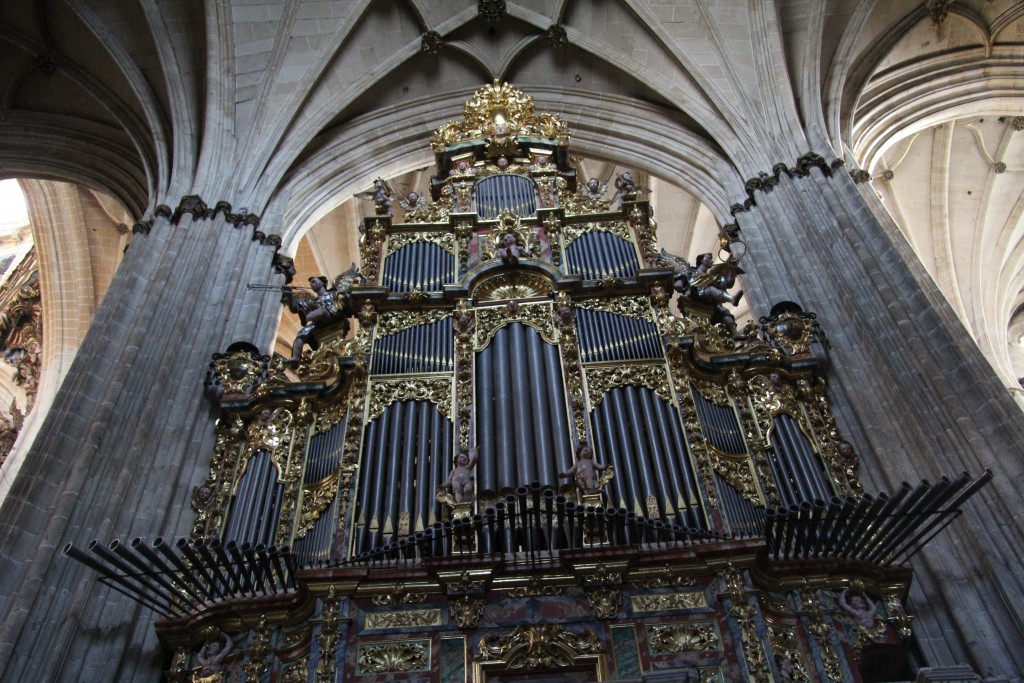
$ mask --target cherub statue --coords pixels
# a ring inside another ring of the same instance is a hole
[[[407,214],[426,207],[427,203],[426,199],[421,197],[417,192],[413,191],[408,193],[403,197],[399,195],[399,204],[403,211]]]
[[[233,642],[229,636],[224,633],[224,644],[223,649],[217,640],[212,639],[206,642],[197,654],[197,659],[201,667],[199,674],[203,679],[223,672],[223,661],[233,649]]]
[[[559,473],[559,477],[564,478],[575,476],[576,485],[581,494],[591,494],[600,491],[600,479],[597,473],[605,470],[610,466],[597,462],[594,458],[593,448],[586,444],[579,444],[576,455],[576,461],[570,470],[564,473]]]
[[[611,203],[616,204],[620,207],[624,201],[636,199],[640,194],[650,192],[649,188],[637,185],[634,180],[631,172],[626,171],[617,177],[615,183],[616,192]]]
[[[317,329],[325,324],[353,315],[354,311],[352,307],[350,295],[352,287],[362,278],[354,264],[349,270],[336,278],[334,291],[328,290],[328,279],[322,275],[309,278],[310,286],[315,294],[314,298],[296,299],[290,291],[286,291],[285,301],[290,311],[299,315],[302,326],[293,343],[290,363],[296,364],[300,361],[303,347],[308,343],[314,350],[318,346],[314,334]]]
[[[392,215],[392,197],[394,193],[386,181],[380,178],[374,180],[373,185],[373,191],[358,193],[355,196],[360,199],[367,201],[372,201],[375,205],[375,210],[377,215]]]
[[[577,194],[579,198],[585,202],[596,202],[602,199],[606,191],[608,180],[595,177],[588,180],[586,184],[577,187]]]
[[[442,485],[438,490],[438,494],[450,489],[455,503],[472,503],[475,499],[475,483],[473,473],[477,460],[475,450],[472,455],[462,451],[456,456],[455,465]]]
[[[856,625],[864,629],[871,629],[875,627],[877,609],[876,605],[865,595],[855,593],[851,595],[848,588],[843,590],[839,597],[839,604],[845,611],[851,615]]]
[[[503,263],[510,266],[514,266],[518,265],[520,257],[525,256],[524,249],[519,245],[519,240],[515,234],[511,231],[502,234],[501,241],[496,251],[496,255],[501,259]]]

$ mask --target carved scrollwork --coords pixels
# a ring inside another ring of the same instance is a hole
[[[564,245],[566,249],[577,239],[584,234],[597,231],[607,232],[627,241],[632,241],[632,235],[626,222],[619,220],[614,221],[608,221],[568,224],[563,226]],[[571,212],[567,209],[566,214]]]
[[[218,420],[215,430],[216,440],[213,454],[210,465],[210,474],[204,483],[192,491],[192,507],[196,514],[192,532],[192,538],[210,537],[216,534],[222,526],[225,509],[233,484],[231,476],[245,440],[245,424],[239,416],[231,418],[225,417]]]
[[[409,610],[382,612],[367,612],[365,626],[366,630],[377,630],[399,628],[436,626],[441,624],[441,611],[437,609],[415,609]]]
[[[424,602],[427,596],[425,593],[413,593],[408,591],[404,583],[400,582],[395,582],[391,587],[389,591],[385,593],[373,596],[371,600],[374,605],[381,606],[396,606],[408,604],[416,604]]]
[[[809,683],[813,680],[809,674],[804,655],[799,645],[799,640],[792,629],[786,629],[768,622],[767,624],[768,639],[774,655],[776,665],[780,668],[786,667],[789,676],[788,680],[794,683]]]
[[[638,613],[688,609],[702,609],[708,607],[707,597],[704,591],[689,591],[685,592],[634,595],[631,599],[632,610]]]
[[[337,494],[341,471],[339,469],[321,480],[308,484],[303,484],[303,490],[301,508],[295,531],[296,538],[302,538],[311,530],[322,513],[331,503]]]
[[[770,680],[770,670],[764,649],[758,637],[756,625],[754,619],[757,613],[756,607],[749,602],[742,573],[736,570],[730,569],[726,571],[727,592],[733,601],[729,609],[729,614],[736,622],[740,630],[742,649],[748,672],[752,680]]]
[[[647,627],[649,641],[652,655],[686,652],[703,652],[720,650],[721,646],[717,628],[713,622],[687,622],[681,623],[661,624]]]
[[[512,311],[510,306],[500,307],[488,307],[476,309],[476,339],[474,347],[474,351],[480,351],[486,348],[498,330],[512,322],[520,322],[535,329],[548,344],[557,344],[559,340],[558,330],[551,316],[551,303],[544,303],[517,305]]]
[[[608,312],[639,319],[654,323],[654,316],[649,301],[647,297],[614,297],[605,299],[584,299],[577,302],[578,307],[585,309]]]
[[[455,237],[453,233],[447,232],[410,232],[406,233],[393,233],[388,236],[387,245],[385,251],[385,257],[389,256],[405,246],[417,242],[426,242],[436,244],[450,253],[455,257]]]
[[[427,203],[422,202],[416,208],[406,212],[403,217],[403,221],[407,223],[443,223],[447,222],[450,214],[452,201],[450,195],[446,196],[442,196],[439,201]]]
[[[691,376],[685,354],[678,345],[669,345],[667,357],[679,402],[680,410],[684,425],[689,435],[689,440],[701,481],[704,483],[705,492],[711,505],[716,507],[717,503],[713,482],[710,447],[703,433],[703,429],[696,410],[695,400],[690,388]]]
[[[749,457],[745,455],[734,456],[720,452],[715,448],[707,447],[713,470],[723,478],[745,498],[756,506],[762,505],[755,481],[755,477]]]
[[[483,598],[468,596],[461,596],[450,601],[449,605],[450,615],[461,629],[476,628],[480,616],[482,615],[485,602]]]
[[[282,666],[281,683],[304,683],[308,680],[309,660],[309,655],[305,655],[297,660]]]
[[[636,242],[641,254],[644,266],[648,268],[654,267],[658,259],[657,242],[657,223],[648,212],[642,211],[639,205],[634,205],[630,213],[630,225],[636,237]]]
[[[413,671],[426,669],[429,664],[429,640],[412,640],[407,641],[365,644],[360,644],[357,662],[360,673],[385,673]]]
[[[421,324],[433,323],[451,315],[451,311],[444,309],[417,309],[413,310],[383,313],[378,316],[377,333],[378,338],[385,337]]]
[[[579,657],[604,652],[595,631],[586,628],[579,633],[570,632],[562,625],[550,624],[538,626],[520,627],[505,635],[488,634],[483,637],[478,646],[477,659],[484,662],[501,660],[510,669],[551,668],[564,668],[572,666]]]
[[[265,616],[261,616],[259,623],[253,631],[250,647],[251,653],[250,660],[243,667],[247,680],[259,680],[269,667],[269,656],[270,652],[269,645],[270,630]]]
[[[344,418],[348,405],[348,400],[343,400],[322,407],[317,414],[313,432],[314,435],[322,433],[330,429],[339,423]]]
[[[441,413],[450,418],[452,414],[452,382],[450,376],[446,376],[415,378],[404,378],[400,380],[372,381],[366,421],[372,421],[378,417],[393,403],[408,400],[422,400],[432,402]]]
[[[375,219],[371,225],[368,220],[359,244],[361,263],[361,272],[368,284],[376,284],[380,261],[381,247],[384,243],[387,236],[385,225],[380,219]]]
[[[622,603],[622,595],[620,590],[606,586],[590,589],[586,591],[586,595],[588,602],[599,619],[607,620],[615,618]]]
[[[207,376],[205,384],[208,391],[214,391],[218,394],[246,394],[251,393],[264,377],[268,369],[270,358],[242,350],[227,354],[214,354]]]
[[[340,639],[339,627],[340,623],[340,599],[337,594],[335,585],[331,585],[326,596],[322,599],[321,618],[321,628],[316,638],[320,653],[315,675],[315,683],[334,683],[336,667],[335,660],[335,649]]]
[[[808,616],[808,631],[817,641],[820,655],[826,676],[831,680],[843,680],[843,669],[837,652],[832,641],[833,627],[823,610],[816,590],[808,588],[801,591],[801,603]]]
[[[666,401],[672,403],[672,396],[665,367],[660,364],[621,364],[612,366],[588,367],[586,373],[592,410],[599,405],[608,391],[614,388],[629,385],[637,385],[649,388]]]

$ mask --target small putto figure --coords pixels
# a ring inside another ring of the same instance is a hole
[[[438,491],[450,490],[455,503],[472,503],[475,499],[475,483],[473,473],[477,460],[477,456],[474,451],[472,456],[465,452],[460,452],[456,457],[454,467]]]
[[[576,461],[572,468],[564,473],[559,473],[559,477],[564,478],[575,477],[575,483],[581,494],[591,494],[600,491],[600,481],[599,472],[603,472],[610,466],[596,461],[593,450],[588,444],[580,444],[577,450]]]
[[[372,201],[375,205],[375,210],[377,215],[392,215],[392,200],[393,192],[387,182],[378,177],[373,184],[373,190],[368,192],[358,193],[355,196],[360,199],[367,201]]]

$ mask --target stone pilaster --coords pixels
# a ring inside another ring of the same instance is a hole
[[[254,240],[251,226],[236,227],[223,215],[197,218],[186,213],[173,225],[167,216],[157,216],[147,234],[137,234],[102,303],[0,513],[0,543],[6,549],[0,560],[0,676],[5,681],[71,681],[158,680],[163,663],[149,613],[96,581],[95,573],[60,555],[66,542],[85,545],[93,538],[101,539],[187,535],[190,529],[189,493],[199,483],[213,444],[212,414],[202,394],[202,381],[211,354],[242,338],[266,347],[270,342],[280,309],[273,293],[246,292],[246,282],[270,282],[274,248]]]
[[[863,461],[867,489],[893,490],[900,481],[959,474],[964,468],[977,475],[988,465],[997,478],[966,505],[965,514],[915,558],[916,576],[909,609],[917,615],[914,630],[924,653],[932,664],[967,663],[993,675],[1023,670],[1024,574],[1017,559],[1024,554],[1024,540],[1019,513],[1019,489],[1024,471],[1024,420],[1011,397],[901,238],[879,221],[848,174],[839,172],[828,178],[814,168],[806,178],[783,178],[771,193],[758,193],[756,206],[738,216],[749,248],[747,288],[759,292],[759,301],[795,300],[816,314],[832,342],[830,400],[842,428],[854,442]]]

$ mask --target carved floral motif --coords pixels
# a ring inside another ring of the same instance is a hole
[[[505,635],[487,634],[480,640],[476,658],[481,661],[503,661],[509,669],[540,668],[563,668],[571,666],[579,656],[604,652],[595,631],[586,628],[579,633],[570,632],[562,625],[550,624],[539,626],[520,627]]]

